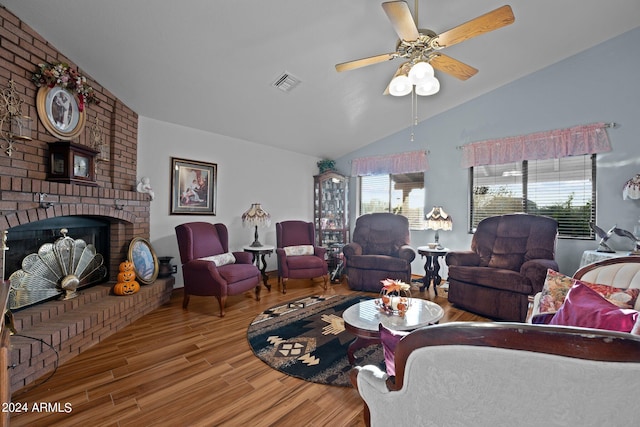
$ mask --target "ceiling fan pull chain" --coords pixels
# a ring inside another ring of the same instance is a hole
[[[414,137],[415,135],[414,128],[417,124],[417,96],[415,90],[412,90],[411,97],[412,114],[411,121],[411,129],[410,142],[414,142]]]

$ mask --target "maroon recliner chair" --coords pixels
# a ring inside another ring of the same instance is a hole
[[[381,281],[387,279],[400,280],[406,283],[411,283],[411,263],[415,258],[416,252],[410,245],[410,238],[409,223],[406,217],[390,213],[374,213],[363,215],[357,218],[352,241],[343,248],[349,287],[354,290],[376,292],[380,292],[382,285]]]
[[[278,265],[278,285],[282,284],[282,292],[286,294],[286,283],[289,278],[297,279],[323,277],[323,288],[327,290],[328,274],[328,265],[325,259],[326,248],[315,246],[315,231],[313,223],[295,220],[276,222],[276,234],[277,246],[276,250]]]
[[[187,308],[191,295],[202,296],[215,296],[219,302],[221,318],[225,315],[225,307],[227,296],[240,294],[254,288],[256,300],[260,300],[260,271],[252,262],[252,254],[247,252],[235,252],[229,253],[227,227],[222,223],[214,224],[203,222],[190,222],[175,227],[181,260],[184,282],[184,291],[183,308]]]
[[[528,297],[541,291],[545,281],[547,269],[558,270],[555,253],[558,225],[554,218],[524,214],[511,214],[486,218],[480,222],[473,236],[470,251],[451,251],[445,257],[448,268],[448,298],[451,303],[464,309],[496,320],[515,321],[525,321],[528,308]]]

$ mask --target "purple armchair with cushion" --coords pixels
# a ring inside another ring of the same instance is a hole
[[[256,301],[260,299],[260,271],[252,262],[252,255],[247,252],[229,252],[228,243],[228,231],[224,224],[213,224],[205,222],[192,222],[179,225],[175,228],[182,265],[184,284],[184,291],[183,308],[187,308],[191,295],[202,296],[215,296],[218,300],[220,308],[220,317],[224,317],[226,300],[228,295],[236,295],[255,288]]]
[[[390,213],[374,213],[360,216],[356,221],[352,242],[343,247],[349,287],[354,290],[380,292],[382,286],[381,281],[388,278],[410,283],[411,279],[411,262],[415,259],[416,253],[410,245],[409,221],[406,217]]]
[[[298,279],[323,277],[323,288],[327,290],[328,274],[328,266],[325,258],[326,248],[315,246],[315,232],[313,223],[295,220],[276,222],[276,234],[277,246],[276,250],[278,265],[278,284],[282,283],[282,292],[286,294],[286,283],[289,278]]]
[[[558,226],[554,218],[524,214],[511,214],[486,218],[480,222],[473,236],[470,251],[452,251],[447,254],[449,292],[448,297],[450,302],[462,308],[490,318],[509,321],[525,321],[527,313],[529,296],[541,291],[545,281],[547,269],[559,270],[555,257],[555,250]]]

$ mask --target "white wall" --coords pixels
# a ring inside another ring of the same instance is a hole
[[[344,173],[350,173],[350,162],[353,158],[424,149],[429,151],[430,169],[425,173],[426,205],[427,211],[434,205],[442,205],[453,218],[453,231],[440,232],[440,241],[451,249],[469,249],[471,238],[468,229],[468,170],[460,167],[461,152],[457,147],[471,142],[569,127],[596,122],[615,122],[619,125],[607,131],[613,148],[612,152],[598,155],[597,196],[597,224],[606,230],[615,224],[630,231],[637,224],[640,213],[640,201],[623,200],[621,194],[623,184],[640,171],[640,87],[637,83],[637,72],[640,68],[640,29],[635,29],[618,37],[477,98],[458,107],[419,124],[415,130],[415,142],[410,142],[408,130],[398,133],[336,160],[336,167]],[[573,240],[559,239],[557,247],[557,258],[562,273],[571,274],[577,269],[582,252],[587,249],[595,249],[598,243],[591,240]],[[412,244],[417,247],[433,240],[433,231],[412,231]],[[612,239],[614,249],[627,250],[633,248],[630,240],[616,237]],[[443,95],[447,85],[471,84],[478,74],[466,83],[443,77]],[[438,102],[438,95],[420,100],[419,110],[428,109],[428,104]],[[412,265],[413,272],[419,274],[424,271],[422,260],[418,259]],[[356,215],[355,197],[351,199],[350,213]],[[356,179],[351,180],[352,195],[357,192]],[[355,224],[355,218],[351,218],[350,224]]]
[[[156,197],[151,203],[150,228],[150,242],[158,256],[174,256],[172,263],[179,266],[176,277],[176,288],[183,285],[179,254],[174,227],[184,222],[201,221],[224,224],[229,228],[230,250],[241,250],[243,245],[250,244],[253,240],[254,228],[242,228],[241,215],[254,202],[260,202],[265,210],[272,215],[272,225],[268,228],[259,230],[260,242],[275,245],[275,223],[283,220],[294,219],[313,221],[313,174],[317,172],[316,162],[320,159],[249,142],[139,116],[137,177],[149,176]],[[170,215],[171,157],[217,163],[217,204],[216,215]],[[277,269],[276,254],[266,258],[268,271]]]

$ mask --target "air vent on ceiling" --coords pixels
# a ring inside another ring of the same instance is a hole
[[[296,77],[287,72],[283,72],[271,85],[277,88],[284,92],[289,92],[295,88],[301,81]]]

